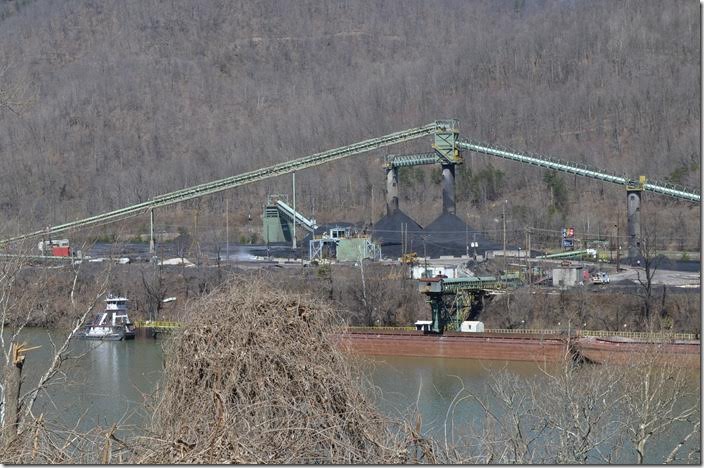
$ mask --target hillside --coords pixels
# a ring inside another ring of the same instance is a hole
[[[245,1],[173,2],[159,1],[85,2],[4,0],[0,11],[0,229],[14,231],[49,225],[147,200],[150,196],[448,117],[459,119],[462,136],[590,164],[612,172],[649,176],[698,187],[700,178],[700,3],[693,1],[373,1]],[[479,229],[491,231],[504,199],[510,200],[510,228],[528,225],[554,230],[565,223],[603,232],[616,222],[618,208],[625,212],[624,189],[562,176],[556,178],[536,169],[474,155],[458,172],[458,211]],[[298,201],[302,211],[321,220],[368,221],[372,186],[375,194],[374,217],[381,217],[384,185],[382,158],[387,152],[428,151],[430,141],[421,141],[300,173]],[[699,247],[699,207],[650,195],[643,214],[658,212],[659,239],[678,239],[682,247]],[[431,167],[401,173],[402,208],[424,226],[439,214],[440,190]],[[258,214],[267,193],[290,191],[288,177],[241,188],[228,195],[242,217]],[[222,212],[222,195],[200,203],[202,209]]]

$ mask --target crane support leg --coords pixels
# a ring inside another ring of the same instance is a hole
[[[640,218],[641,190],[627,190],[627,220],[628,242],[628,253],[629,257],[634,258],[640,255],[640,248],[641,244],[640,233]]]
[[[455,164],[449,164],[447,165],[442,165],[442,189],[443,209],[443,213],[456,214],[455,199]]]
[[[432,322],[430,330],[432,333],[436,333],[441,334],[444,330],[443,316],[444,302],[441,294],[435,293],[431,293],[428,301],[431,306],[431,318]]]
[[[386,195],[387,211],[387,215],[391,215],[399,210],[398,191],[398,167],[388,167],[386,175],[386,185],[387,191]]]

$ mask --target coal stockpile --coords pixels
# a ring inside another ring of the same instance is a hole
[[[432,257],[443,255],[451,255],[456,256],[465,255],[467,251],[467,246],[476,241],[479,245],[476,249],[477,254],[483,254],[487,250],[496,250],[502,248],[494,242],[485,237],[454,214],[447,213],[443,213],[423,230],[423,236],[425,236],[426,248],[427,254]],[[475,250],[470,247],[469,251],[471,255]],[[422,247],[418,253],[422,256]]]
[[[399,257],[403,251],[402,240],[402,231],[405,229],[407,233],[407,251],[422,251],[422,242],[421,235],[423,230],[420,225],[402,211],[399,210],[392,214],[382,217],[378,222],[374,224],[372,235],[373,239],[381,246],[383,256],[389,258]]]

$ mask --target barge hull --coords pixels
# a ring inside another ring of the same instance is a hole
[[[342,349],[354,354],[367,355],[393,355],[397,356],[458,358],[484,360],[497,360],[543,362],[560,362],[570,355],[567,340],[557,337],[500,336],[485,334],[452,334],[436,335],[413,332],[379,333],[365,333],[356,332],[337,335],[335,337]]]
[[[576,339],[575,346],[576,350],[589,361],[599,364],[616,364],[620,365],[639,364],[645,359],[652,361],[657,361],[665,365],[694,368],[699,367],[701,362],[701,347],[699,341],[676,343],[658,343],[617,341],[588,337]]]

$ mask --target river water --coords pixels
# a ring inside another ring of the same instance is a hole
[[[113,342],[73,341],[71,346],[73,358],[62,364],[62,373],[38,400],[34,410],[35,415],[41,414],[86,431],[97,426],[109,428],[115,422],[127,431],[145,424],[147,417],[141,405],[159,382],[163,369],[162,339],[139,338],[126,342]],[[484,362],[463,359],[417,358],[386,356],[362,360],[364,370],[378,390],[377,404],[382,411],[392,417],[404,416],[415,409],[421,414],[423,430],[442,440],[453,425],[466,426],[466,421],[476,421],[480,415],[475,404],[452,406],[453,399],[469,391],[481,396],[486,395],[486,385],[497,372],[505,372],[528,379],[541,371],[536,365],[523,362],[490,361]],[[58,339],[59,335],[39,329],[27,329],[22,338],[31,346],[41,345],[41,349],[29,351],[25,363],[22,392],[30,390],[46,367],[51,356],[51,337]],[[681,431],[662,443],[669,447],[672,438],[682,437]]]

